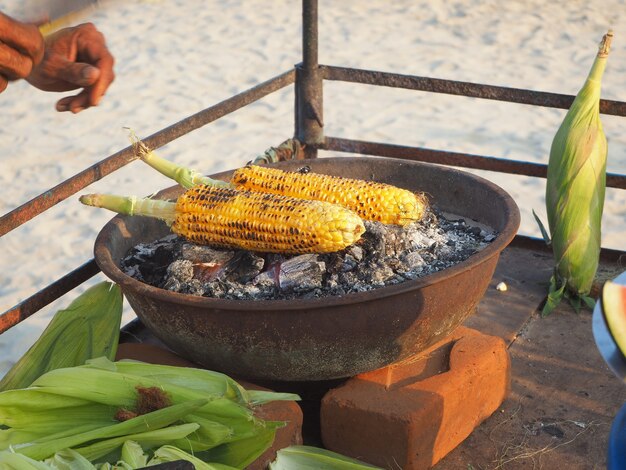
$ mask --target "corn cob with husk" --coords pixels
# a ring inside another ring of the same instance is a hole
[[[546,186],[546,206],[550,231],[550,239],[556,264],[543,314],[548,315],[558,304],[564,295],[578,311],[584,303],[592,307],[594,302],[589,295],[598,265],[601,242],[601,223],[605,193],[607,144],[599,114],[599,106],[602,76],[605,69],[613,33],[609,31],[604,37],[587,79],[571,106],[555,136],[551,147]],[[546,238],[547,232],[541,227]]]
[[[204,176],[196,170],[181,167],[158,156],[132,133],[133,143],[137,154],[147,163],[158,171],[176,181],[186,189],[199,184],[248,190],[289,196],[302,199],[316,200],[338,204],[356,212],[362,219],[403,226],[421,219],[428,207],[428,201],[425,195],[383,183],[319,174],[307,171],[292,172],[255,165],[248,165],[235,171],[230,183]]]
[[[81,365],[90,359],[105,356],[112,360],[116,355],[122,311],[122,295],[119,286],[108,282],[101,282],[89,288],[72,302],[67,309],[59,310],[54,316],[40,337],[0,381],[0,391],[26,387],[45,372],[59,368]]]
[[[355,243],[365,231],[362,220],[355,213],[335,204],[304,200],[279,195],[258,193],[203,185],[197,185],[189,189],[174,202],[109,195],[85,195],[79,199],[84,204],[108,209],[125,215],[142,215],[160,218],[170,225],[173,232],[195,243],[227,248],[236,248],[262,252],[275,252],[288,254],[311,253],[325,253],[339,251]]]
[[[251,393],[225,375],[199,369],[155,365],[125,361],[113,363],[103,357],[83,366],[60,369],[46,373],[26,389],[13,390],[0,393],[0,450],[8,449],[36,460],[45,459],[64,449],[70,448],[89,460],[94,461],[120,451],[128,440],[136,441],[146,450],[169,444],[200,457],[213,448],[212,455],[224,455],[223,463],[242,468],[256,458],[270,445],[276,431],[283,423],[264,421],[254,416]],[[297,395],[263,392],[262,401],[298,399]]]

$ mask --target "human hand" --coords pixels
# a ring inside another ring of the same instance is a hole
[[[6,89],[9,81],[25,78],[30,74],[34,66],[38,65],[42,60],[44,53],[44,41],[42,36],[36,26],[20,22],[0,13],[0,93]]]
[[[61,92],[83,88],[78,94],[65,97],[58,101],[56,107],[57,111],[69,111],[77,113],[89,107],[97,105],[114,79],[113,67],[114,63],[114,58],[107,49],[104,37],[91,23],[85,23],[77,26],[63,29],[45,38],[45,54],[40,64],[34,68],[27,80],[34,86],[45,91]]]

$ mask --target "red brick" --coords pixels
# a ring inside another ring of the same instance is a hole
[[[289,446],[302,443],[302,428],[303,414],[297,402],[283,401],[276,401],[259,406],[255,411],[256,416],[264,420],[277,421],[285,421],[287,425],[277,430],[273,446],[245,469],[247,470],[264,470],[276,457],[276,451]],[[165,349],[147,343],[123,343],[118,346],[117,359],[132,359],[150,363],[186,367],[201,367]],[[262,387],[240,380],[236,380],[247,389],[268,390]]]
[[[508,394],[510,383],[510,361],[504,341],[497,337],[482,334],[477,331],[461,327],[450,336],[419,355],[381,369],[359,375],[349,380],[340,387],[329,391],[323,398],[321,412],[321,429],[324,446],[329,449],[388,469],[425,469],[431,467],[464,440],[479,424],[496,410]]]

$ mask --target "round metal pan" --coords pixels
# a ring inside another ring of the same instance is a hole
[[[496,185],[479,177],[447,167],[395,159],[368,157],[339,157],[302,161],[280,162],[277,167],[294,170],[306,164],[315,172],[384,182],[412,190],[426,192],[440,210],[471,219],[497,230],[500,234],[488,247],[458,265],[419,279],[360,293],[318,299],[253,301],[223,300],[175,293],[147,285],[124,274],[119,267],[120,261],[135,244],[155,240],[170,232],[164,223],[149,218],[117,216],[102,229],[95,242],[95,258],[102,271],[120,286],[137,315],[152,332],[175,352],[206,367],[242,378],[285,381],[308,381],[341,378],[382,367],[420,352],[447,335],[473,313],[489,284],[500,253],[512,240],[519,226],[519,211],[511,197]],[[180,186],[161,191],[159,198],[173,198],[182,192]],[[229,172],[214,176],[228,179]]]

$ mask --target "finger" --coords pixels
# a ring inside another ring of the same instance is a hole
[[[112,56],[111,56],[98,62],[98,67],[100,71],[100,76],[94,85],[89,88],[90,103],[95,106],[99,104],[100,101],[105,94],[109,87],[113,82],[115,78],[113,67],[114,61]]]
[[[0,93],[1,93],[6,89],[8,85],[8,80],[7,82],[6,78],[1,75],[0,76]]]
[[[58,80],[61,80],[71,85],[71,89],[91,86],[96,83],[100,75],[100,69],[89,64],[72,62],[60,56],[56,56],[53,61],[53,57],[46,65],[45,69],[49,69],[48,74]]]
[[[0,42],[0,72],[7,80],[15,80],[27,77],[31,72],[33,65],[32,59],[21,54],[21,53],[9,46]]]
[[[95,83],[91,86],[89,92],[91,105],[97,105],[104,94],[115,78],[114,70],[114,59],[105,44],[104,36],[91,24],[81,25],[82,29],[78,39],[78,60],[84,62],[91,64],[98,68],[100,73],[98,78]]]
[[[62,112],[69,111],[75,114],[80,112],[89,107],[89,96],[87,90],[82,90],[79,94],[72,96],[65,97],[58,101],[56,105],[57,111]]]
[[[0,40],[30,58],[35,65],[42,61],[44,51],[44,41],[43,37],[35,25],[20,22],[0,13]]]

